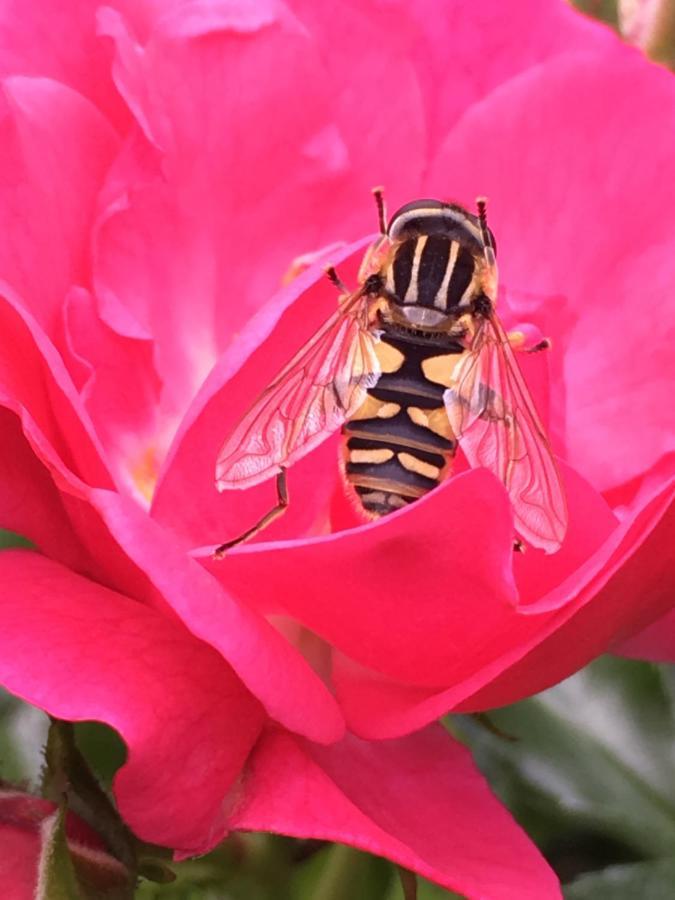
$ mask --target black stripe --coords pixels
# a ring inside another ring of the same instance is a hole
[[[406,378],[395,373],[382,375],[375,387],[369,389],[368,393],[376,399],[386,403],[395,403],[402,406],[412,406],[424,409],[433,409],[442,405],[445,388],[441,385],[418,378]]]
[[[450,256],[451,242],[444,237],[432,235],[427,240],[421,256],[417,280],[417,304],[433,308],[435,298],[446,272]]]
[[[403,340],[384,326],[382,340],[403,354],[404,361],[397,371],[392,373],[382,373],[376,385],[368,391],[372,396],[383,401],[427,408],[442,406],[445,387],[427,379],[422,370],[422,363],[429,358],[447,353],[462,352],[464,348],[448,335],[445,346],[435,341],[427,341],[421,336],[411,339],[407,337]]]
[[[414,239],[406,241],[400,245],[396,252],[393,263],[394,291],[398,299],[402,304],[410,282],[412,271],[415,250],[417,241]]]
[[[347,442],[347,447],[351,450],[363,449],[368,450],[391,449],[394,453],[405,452],[416,457],[421,461],[429,464],[435,466],[440,469],[445,465],[445,459],[442,455],[415,448],[410,448],[396,443],[395,438],[391,440],[378,440],[377,438],[365,437],[350,437]],[[424,432],[428,429],[422,429]]]
[[[407,450],[420,448],[431,453],[445,453],[453,451],[456,446],[456,442],[450,440],[426,427],[418,425],[411,420],[406,411],[402,409],[397,415],[387,419],[375,418],[348,422],[343,425],[343,433],[397,447],[401,450]],[[420,406],[417,402],[411,405]]]
[[[380,463],[355,463],[347,462],[345,466],[346,475],[363,475],[375,479],[399,485],[425,490],[430,490],[438,485],[438,481],[407,469],[394,457],[388,461]]]
[[[465,247],[460,247],[450,281],[448,286],[446,303],[448,309],[457,305],[460,301],[464,292],[469,285],[473,276],[475,265],[474,258],[470,251]]]

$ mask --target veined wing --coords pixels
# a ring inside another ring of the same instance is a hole
[[[297,461],[321,443],[358,409],[366,397],[366,391],[376,383],[380,374],[380,366],[375,353],[376,336],[368,328],[369,297],[361,289],[345,299],[340,309],[327,321],[262,393],[220,450],[216,465],[216,485],[219,490],[250,487],[266,480]]]
[[[567,511],[564,492],[545,430],[541,422],[507,336],[497,316],[493,314],[481,321],[471,347],[460,360],[453,374],[454,385],[445,392],[444,399],[451,425],[471,466],[488,468],[503,481],[513,505],[516,529],[529,543],[550,553],[559,550],[567,529]]]

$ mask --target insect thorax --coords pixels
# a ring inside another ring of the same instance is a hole
[[[395,243],[381,273],[387,294],[397,306],[401,307],[405,318],[414,323],[431,327],[437,324],[441,326],[447,319],[467,311],[473,299],[480,293],[481,257],[461,241],[443,234],[415,234]]]

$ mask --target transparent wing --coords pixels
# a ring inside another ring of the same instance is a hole
[[[496,316],[482,320],[469,350],[463,355],[453,373],[454,384],[445,392],[444,399],[451,425],[471,466],[488,468],[502,480],[513,504],[516,529],[529,543],[550,553],[559,549],[567,529],[567,511],[564,492],[548,440],[504,329]]]
[[[263,392],[222,447],[216,463],[216,484],[219,490],[250,487],[275,475],[280,469],[291,465],[317,446],[340,426],[363,403],[368,388],[374,386],[381,372],[375,349],[378,338],[367,329],[368,299],[360,290],[346,298],[340,309],[330,318]]]

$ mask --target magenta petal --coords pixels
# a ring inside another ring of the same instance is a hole
[[[224,833],[223,801],[259,733],[264,717],[263,711],[218,653],[171,620],[141,604],[76,575],[48,559],[26,551],[5,551],[0,556],[4,602],[0,635],[0,678],[7,689],[53,715],[70,720],[100,720],[117,729],[127,744],[130,757],[115,779],[115,790],[122,814],[142,838],[193,853],[209,850]]]
[[[388,737],[406,733],[422,726],[451,709],[461,711],[488,709],[510,703],[553,685],[594,658],[671,608],[675,586],[672,548],[675,544],[675,479],[671,483],[652,494],[651,499],[607,539],[582,571],[585,581],[571,579],[567,589],[571,591],[565,603],[560,604],[561,591],[553,591],[537,604],[521,607],[503,622],[504,641],[501,654],[486,660],[481,646],[474,647],[476,662],[470,676],[439,692],[408,684],[398,684],[339,655],[334,661],[333,678],[349,727],[365,737]]]
[[[40,849],[40,836],[36,830],[28,830],[11,822],[4,822],[0,818],[0,882],[6,895],[13,900],[34,900]]]
[[[416,42],[411,53],[421,79],[432,145],[453,126],[466,110],[507,81],[564,53],[575,51],[599,53],[616,39],[610,30],[577,13],[566,3],[555,0],[521,0],[515,5],[492,0],[477,5],[471,0],[447,0],[441,6],[434,0],[416,0],[414,4],[398,3],[401,12],[415,15],[425,39]],[[447,56],[452,46],[452,66]]]
[[[151,519],[133,501],[108,491],[93,491],[91,500],[113,535],[131,558],[145,574],[154,587],[193,634],[210,644],[222,654],[245,684],[264,706],[269,715],[287,727],[322,743],[339,739],[344,731],[344,723],[334,698],[297,649],[290,644],[258,613],[241,605],[196,561],[185,555],[184,548],[170,533]]]
[[[675,663],[675,608],[653,623],[613,648],[613,652],[619,655],[661,663]],[[675,533],[672,538],[675,540]]]
[[[9,418],[3,422],[21,456],[11,464],[20,476],[15,485],[10,482],[4,527],[15,527],[18,522],[29,526],[23,533],[34,539],[48,539],[49,546],[40,545],[46,552],[56,548],[59,558],[86,560],[84,570],[114,587],[149,602],[166,613],[172,608],[195,634],[215,644],[275,718],[291,729],[297,729],[317,740],[334,740],[343,732],[343,721],[334,699],[297,650],[255,611],[243,609],[198,564],[185,555],[185,548],[129,498],[107,490],[96,490],[72,472],[85,469],[93,482],[96,477],[105,482],[96,446],[82,421],[86,416],[58,355],[26,312],[0,299],[1,336],[6,350],[0,356],[0,402],[21,415],[24,433],[51,472],[61,495],[57,494],[42,473],[35,487],[26,476],[37,468]],[[64,506],[68,523],[64,538],[41,521],[54,499],[59,518]],[[26,482],[36,506],[24,512],[22,504]],[[78,547],[73,530],[84,547]]]
[[[63,83],[88,98],[120,129],[127,125],[129,116],[110,75],[111,54],[104,40],[96,35],[96,10],[99,5],[98,0],[75,0],[65,7],[61,0],[31,0],[30,11],[22,0],[4,0],[0,14],[0,73],[2,77],[19,73],[23,75],[47,77]],[[136,6],[143,6],[142,0],[136,0]]]
[[[610,648],[612,644],[640,631],[672,608],[675,594],[675,571],[673,552],[675,544],[675,477],[653,497],[619,532],[617,544],[602,567],[582,590],[573,604],[553,619],[544,639],[508,671],[466,702],[465,707],[472,709],[503,705],[516,699],[523,683],[528,685],[528,694],[547,688]]]
[[[115,169],[118,194],[103,212],[95,238],[96,286],[108,304],[123,307],[157,342],[158,370],[173,405],[181,414],[214,361],[251,314],[274,292],[296,255],[327,243],[322,223],[331,221],[331,196],[341,197],[331,170],[335,164],[324,151],[333,134],[331,106],[317,51],[305,30],[282,4],[267,2],[248,7],[234,4],[180,4],[155,22],[145,44],[138,43],[124,15],[107,7],[99,12],[100,29],[115,41],[115,79],[153,152],[127,153]],[[324,194],[328,205],[321,217],[315,214]],[[337,151],[338,158],[343,141],[336,135]]]
[[[430,170],[429,187],[433,192],[447,190],[451,172],[453,195],[469,204],[479,194],[489,195],[491,223],[498,240],[501,276],[507,286],[552,297],[550,325],[554,353],[564,361],[561,383],[554,385],[553,405],[565,410],[568,460],[600,490],[623,483],[646,469],[675,444],[675,431],[669,411],[675,365],[672,344],[673,225],[675,221],[675,155],[673,151],[675,84],[669,72],[647,63],[637,52],[613,40],[601,56],[569,54],[511,80],[469,110],[447,138]],[[659,310],[657,327],[648,316],[635,315],[637,296],[648,296],[648,309]],[[635,165],[639,159],[649,159],[649,165]],[[649,346],[649,352],[636,352],[636,348]]]
[[[532,843],[493,796],[466,749],[450,737],[440,726],[433,726],[413,736],[395,741],[367,743],[350,736],[332,747],[318,748],[282,732],[267,732],[256,747],[242,792],[229,822],[233,829],[273,831],[297,837],[339,841],[390,859],[442,885],[472,898],[485,897],[494,900],[547,900],[561,896],[557,879]]]
[[[153,489],[160,449],[156,444],[160,387],[154,366],[152,342],[119,335],[102,320],[92,296],[82,288],[73,288],[66,297],[64,313],[66,337],[72,371],[78,365],[82,371],[80,391],[84,405],[107,452],[118,483],[123,484],[143,502],[147,502]]]
[[[287,613],[353,658],[393,678],[423,685],[444,684],[469,665],[469,657],[476,654],[475,643],[485,644],[490,621],[502,618],[517,600],[512,573],[513,518],[506,494],[495,478],[484,469],[461,474],[401,512],[353,530],[310,540],[245,546],[234,550],[220,563],[209,563],[211,569],[238,597],[265,610]],[[492,636],[501,644],[505,637]]]
[[[70,88],[49,79],[16,76],[5,80],[0,148],[0,169],[3,173],[0,195],[0,226],[4,236],[0,249],[0,276],[25,298],[33,313],[53,338],[58,333],[61,303],[72,283],[86,283],[89,272],[89,231],[97,194],[105,172],[118,148],[119,140],[110,125],[90,102]]]
[[[63,463],[77,477],[91,484],[111,487],[112,481],[106,467],[104,453],[94,429],[60,356],[40,326],[12,290],[0,281],[0,402],[21,416],[37,442],[46,440],[55,448]]]

